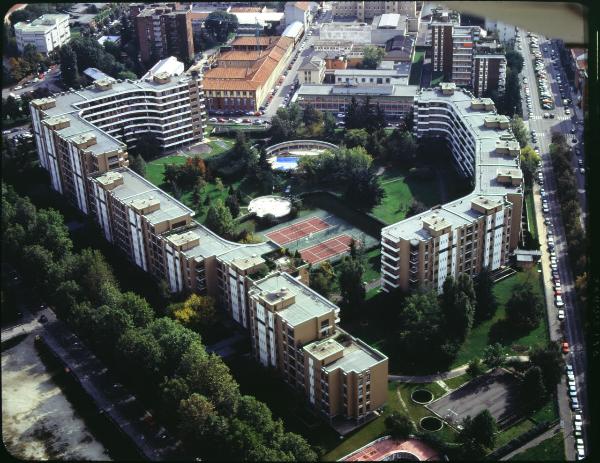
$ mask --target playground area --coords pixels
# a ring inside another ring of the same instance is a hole
[[[269,239],[293,252],[298,251],[304,260],[312,264],[321,262],[325,260],[336,261],[348,252],[350,243],[354,240],[369,250],[378,244],[378,240],[352,225],[346,221],[322,209],[314,208],[309,211],[308,216],[301,217],[293,221],[278,225],[262,232],[265,239]]]

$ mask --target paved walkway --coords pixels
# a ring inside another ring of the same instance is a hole
[[[429,383],[441,380],[454,378],[465,374],[468,367],[468,363],[448,371],[430,375],[419,376],[415,375],[412,376],[408,375],[388,375],[388,381],[395,381],[413,383]],[[529,361],[529,356],[508,356],[505,361],[510,361],[517,360],[523,362]]]
[[[544,441],[554,436],[558,432],[560,431],[560,427],[558,423],[547,431],[528,442],[523,445],[500,459],[502,461],[508,460],[515,455],[520,453],[539,444]]]

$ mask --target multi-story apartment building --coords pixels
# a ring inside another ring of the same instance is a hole
[[[146,8],[140,11],[135,17],[136,33],[142,61],[147,65],[171,56],[176,56],[184,62],[192,60],[194,56],[194,49],[192,23],[192,13],[191,8],[181,9],[176,9],[177,4],[165,5]]]
[[[37,51],[46,55],[69,41],[70,37],[69,15],[63,14],[46,14],[31,22],[19,22],[14,25],[15,37],[18,50],[22,53],[26,45],[30,44],[34,45]]]
[[[457,90],[452,83],[442,83],[439,89],[424,89],[415,97],[414,130],[417,137],[440,137],[445,139],[450,147],[456,168],[463,176],[474,178],[475,190],[465,197],[437,207],[382,229],[382,289],[386,291],[396,288],[411,290],[425,284],[440,291],[447,276],[465,273],[475,277],[484,266],[494,271],[506,263],[511,252],[518,246],[523,201],[522,182],[523,178],[519,162],[520,146],[510,131],[508,117],[497,115],[493,101],[487,98],[477,99],[467,90]]]
[[[85,179],[92,174],[101,173],[128,165],[126,148],[134,146],[141,133],[153,132],[162,149],[167,149],[202,141],[206,115],[204,108],[201,77],[184,75],[175,78],[165,74],[158,74],[147,80],[131,81],[100,80],[85,88],[31,101],[30,106],[34,133],[41,165],[50,171],[53,189],[64,194],[80,209],[86,214],[90,208],[95,211],[91,189]]]
[[[364,21],[372,19],[376,16],[388,13],[393,14],[402,14],[411,17],[415,17],[417,13],[415,1],[333,1],[331,4],[333,17],[349,17],[356,18],[360,21]]]
[[[301,86],[292,98],[292,102],[296,101],[303,109],[307,104],[321,111],[336,113],[344,112],[354,97],[359,103],[369,96],[371,105],[378,104],[388,118],[399,118],[411,111],[414,105],[414,100],[419,86],[383,84],[372,84],[364,85],[359,86],[353,85],[316,85],[306,84]]]
[[[490,91],[494,90],[503,95],[505,90],[507,61],[504,54],[479,53],[476,51],[473,57],[472,84],[473,91],[476,96],[481,96]]]
[[[208,71],[205,75],[203,85],[207,99],[207,106],[210,112],[222,110],[229,111],[239,110],[248,111],[257,111],[268,96],[269,92],[283,72],[290,58],[293,48],[293,39],[286,37],[277,37],[275,41],[271,36],[266,40],[256,40],[256,38],[240,37],[232,43],[232,50],[220,54],[217,60],[217,67]],[[253,39],[256,47],[251,48]]]
[[[387,357],[359,340],[352,337],[337,327],[339,308],[286,273],[276,272],[254,282],[249,294],[250,306],[249,312],[251,340],[255,357],[264,366],[276,368],[290,385],[308,395],[309,402],[328,419],[340,416],[360,421],[386,402],[388,361]]]

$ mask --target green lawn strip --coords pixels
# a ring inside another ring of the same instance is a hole
[[[565,461],[564,435],[561,432],[541,442],[537,445],[513,456],[509,461]]]
[[[365,254],[365,258],[366,264],[365,272],[363,276],[363,280],[367,282],[380,278],[381,252],[380,247],[376,247],[378,248],[373,249]]]
[[[551,398],[546,405],[534,413],[531,417],[536,423],[540,423],[545,421],[552,422],[558,420],[559,418],[556,401],[555,398]]]
[[[495,444],[496,449],[501,447],[509,442],[513,439],[517,437],[526,432],[535,426],[535,423],[529,419],[525,419],[520,422],[502,431],[496,435]]]
[[[367,291],[365,296],[365,300],[369,300],[376,296],[380,291],[380,287],[376,287]]]
[[[411,397],[412,392],[418,389],[425,389],[429,391],[433,394],[433,401],[447,393],[443,388],[435,383],[398,383],[398,389],[400,393],[407,412],[409,416],[416,425],[418,431],[424,432],[419,423],[422,418],[435,415],[423,405],[414,402]],[[457,435],[456,431],[444,423],[443,428],[439,431],[430,433],[435,434],[443,440],[447,442],[454,442]]]
[[[494,317],[490,320],[484,322],[472,329],[457,355],[450,369],[463,365],[475,358],[481,358],[484,350],[489,344],[488,336],[491,327],[499,320],[505,317],[505,305],[511,295],[515,285],[524,281],[527,276],[526,272],[519,272],[514,275],[499,282],[494,287],[494,291],[498,300],[499,307]],[[518,354],[522,354],[521,348],[544,345],[548,339],[547,321],[544,315],[538,327],[526,335],[516,340],[508,347],[507,352],[514,355]],[[542,283],[538,279],[538,284],[534,284],[534,290],[542,294]]]
[[[443,72],[439,71],[434,71],[432,72],[431,85],[429,86],[433,87],[437,85],[442,82],[443,78]]]
[[[358,449],[372,441],[386,434],[384,421],[386,416],[393,411],[403,411],[396,391],[397,383],[388,383],[388,402],[381,416],[370,422],[360,429],[345,437],[340,444],[332,448],[323,456],[322,460],[327,461],[336,461],[348,454]]]
[[[535,207],[534,203],[533,192],[529,191],[525,196],[526,202],[527,217],[528,227],[531,234],[535,240],[538,236],[537,227],[535,219]]]
[[[471,379],[470,375],[466,374],[465,374],[449,379],[445,379],[444,382],[447,386],[449,388],[453,390],[459,387],[467,382],[471,380]]]
[[[185,156],[177,155],[170,155],[172,156],[167,156],[148,162],[146,168],[146,177],[150,182],[159,187],[163,184],[164,165],[171,164],[181,165],[185,163],[187,158]]]

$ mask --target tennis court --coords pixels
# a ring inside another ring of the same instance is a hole
[[[343,234],[316,245],[303,249],[299,251],[303,259],[307,262],[313,264],[343,253],[347,252],[352,241],[353,237]]]
[[[319,217],[314,216],[309,218],[266,234],[265,236],[279,245],[284,245],[291,242],[310,235],[313,233],[321,231],[331,227],[331,225]]]

